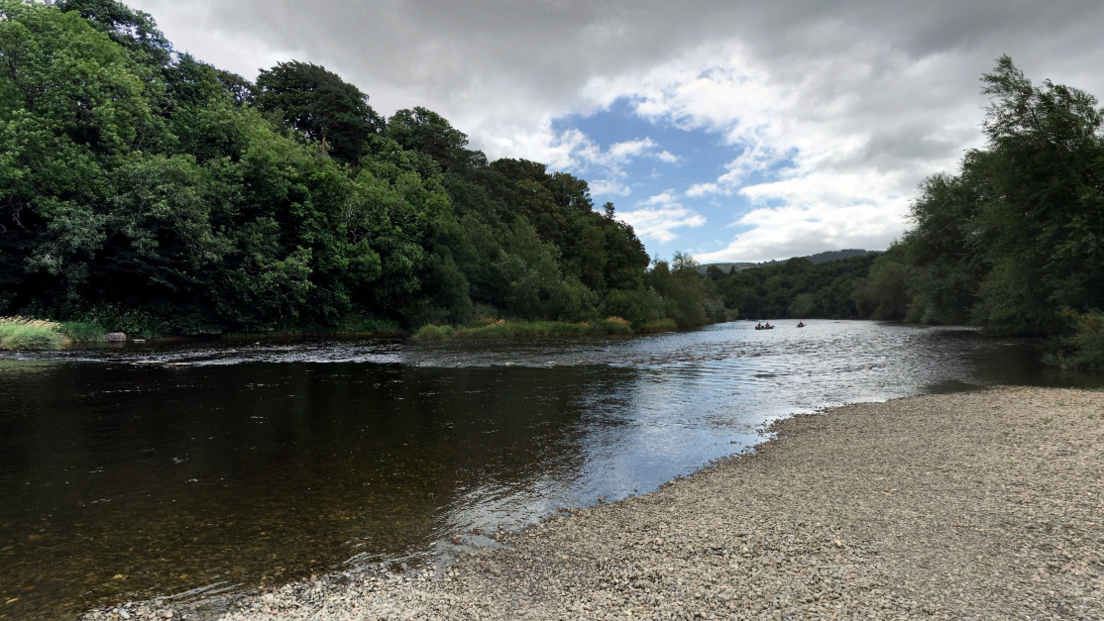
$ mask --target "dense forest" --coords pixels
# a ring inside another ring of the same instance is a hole
[[[595,210],[586,181],[530,161],[506,159],[491,162],[442,116],[417,106],[384,119],[370,107],[367,94],[321,66],[293,60],[262,71],[254,83],[175,51],[149,15],[112,0],[58,0],[45,4],[19,0],[0,0],[0,251],[0,314],[89,322],[107,329],[146,334],[217,334],[232,331],[312,330],[359,331],[440,323],[460,324],[477,317],[587,321],[616,315],[637,328],[698,325],[724,319],[726,312],[711,280],[700,275],[689,255],[653,263],[631,227],[616,219],[612,203]]]
[[[754,319],[795,318],[818,318],[851,319],[868,318],[871,314],[863,312],[856,304],[853,295],[855,288],[869,272],[877,254],[866,254],[838,260],[816,263],[808,258],[796,258],[781,262],[773,262],[737,271],[732,268],[727,275],[718,266],[709,266],[706,271],[727,307],[738,309],[741,317]]]

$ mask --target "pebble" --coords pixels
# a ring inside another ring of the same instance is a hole
[[[779,421],[768,430],[775,437],[751,454],[733,456],[647,495],[569,512],[525,532],[497,535],[507,546],[463,556],[440,574],[425,567],[396,574],[379,567],[319,577],[235,601],[228,610],[206,616],[223,620],[332,621],[347,619],[499,620],[650,619],[923,619],[927,620],[1104,619],[1104,392],[1005,387],[988,391],[919,397],[874,404],[857,404]],[[105,609],[86,613],[81,621],[108,619]],[[188,611],[188,620],[205,618],[203,611]]]

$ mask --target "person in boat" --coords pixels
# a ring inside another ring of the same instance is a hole
[[[769,322],[764,325],[764,329],[771,329],[772,327],[769,323]]]
[[[802,328],[806,326],[805,325],[802,321],[799,321],[799,322],[797,325],[798,328]]]
[[[757,323],[756,329],[763,329],[763,327],[762,323]]]

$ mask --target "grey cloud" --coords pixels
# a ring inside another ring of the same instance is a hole
[[[733,38],[743,41],[783,79],[800,79],[808,60],[840,55],[863,41],[917,59],[948,53],[981,56],[961,68],[962,76],[977,77],[977,64],[1006,51],[1022,57],[1026,64],[1076,74],[1081,62],[1063,62],[1071,54],[1099,58],[1098,28],[1104,21],[1104,4],[1088,1],[1010,3],[1004,0],[917,2],[761,2],[625,0],[616,1],[440,0],[378,1],[322,0],[311,2],[280,0],[176,0],[201,6],[213,17],[208,25],[228,35],[255,34],[278,49],[299,50],[311,60],[334,66],[371,93],[384,107],[405,107],[415,102],[395,100],[394,92],[466,115],[466,106],[494,105],[481,100],[498,89],[506,99],[522,98],[554,109],[569,103],[586,80],[596,75],[616,75],[653,64],[708,41]],[[833,85],[829,75],[823,86],[830,97]],[[885,71],[896,71],[894,63],[871,69]],[[156,12],[158,0],[143,3]],[[233,59],[211,58],[219,64]]]
[[[581,89],[592,81],[638,74],[712,45],[737,42],[773,86],[798,98],[794,121],[830,129],[840,136],[865,136],[864,145],[819,165],[821,172],[867,170],[896,172],[910,189],[934,167],[952,166],[965,148],[979,144],[982,98],[978,78],[1005,52],[1034,79],[1051,78],[1104,96],[1104,75],[1098,68],[1104,53],[1104,4],[1096,0],[1033,1],[1029,0],[842,1],[614,0],[383,0],[370,2],[343,0],[133,0],[157,16],[161,7],[180,23],[164,24],[169,34],[199,29],[220,33],[227,43],[216,56],[200,57],[252,77],[257,67],[241,66],[233,41],[262,41],[275,51],[328,66],[369,93],[373,105],[383,114],[420,104],[443,113],[490,155],[524,154],[528,143],[516,137],[536,132],[549,118],[593,107]],[[185,6],[206,17],[189,24],[179,7]],[[868,242],[886,242],[895,232],[872,233]]]

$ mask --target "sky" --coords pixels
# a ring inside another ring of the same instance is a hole
[[[292,59],[321,63],[370,95],[370,103],[381,115],[420,105],[442,114],[490,158],[523,157],[588,180],[596,206],[613,201],[617,216],[632,225],[653,256],[668,257],[677,250],[691,253],[699,262],[761,261],[847,248],[883,250],[908,228],[908,208],[925,176],[954,171],[966,150],[985,146],[980,128],[986,103],[978,80],[1005,53],[1037,83],[1047,78],[1104,96],[1104,4],[1098,0],[931,0],[925,1],[695,0],[129,0],[128,5],[150,12],[178,50],[253,80],[259,69]]]

